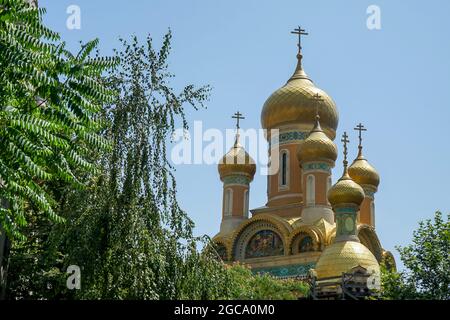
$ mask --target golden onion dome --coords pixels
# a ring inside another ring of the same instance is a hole
[[[358,156],[353,162],[349,168],[348,172],[350,176],[354,181],[360,185],[369,185],[377,188],[379,184],[380,180],[379,175],[375,168],[366,160],[362,154],[361,147],[359,150]]]
[[[302,55],[298,53],[298,63],[295,72],[285,85],[274,92],[266,101],[263,107],[261,115],[261,121],[263,129],[270,129],[279,127],[288,124],[303,124],[310,125],[314,123],[316,112],[316,102],[313,97],[318,94],[324,99],[318,103],[318,108],[321,119],[322,126],[324,131],[331,139],[335,139],[336,130],[338,122],[338,112],[335,104],[331,97],[321,89],[316,87],[312,81],[303,70],[301,62]]]
[[[361,204],[365,196],[364,192],[361,186],[352,180],[348,174],[347,167],[345,164],[344,168],[344,172],[343,176],[339,179],[337,183],[332,186],[328,192],[328,199],[331,205],[334,206],[340,204],[354,204],[358,206]]]
[[[227,176],[236,174],[241,175],[243,174],[247,176],[252,180],[256,171],[256,165],[254,161],[246,151],[239,141],[239,134],[237,134],[235,142],[231,149],[225,154],[219,162],[218,166],[218,170],[220,175],[221,180]]]
[[[318,160],[322,159],[335,161],[337,158],[337,148],[333,141],[324,133],[322,129],[319,120],[320,118],[317,114],[316,119],[316,123],[313,129],[310,133],[308,137],[299,144],[297,153],[298,161],[302,162]]]
[[[321,255],[315,267],[315,271],[318,279],[333,277],[340,277],[344,273],[348,272],[355,267],[360,266],[365,268],[370,272],[375,272],[379,277],[380,271],[380,267],[375,257],[369,249],[361,243],[354,241],[342,241],[340,242],[335,242],[326,248]]]

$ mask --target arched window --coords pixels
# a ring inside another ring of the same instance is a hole
[[[289,184],[289,157],[288,150],[282,150],[280,154],[280,159],[281,169],[279,177],[279,186],[283,188],[287,187]]]
[[[373,227],[375,226],[375,206],[374,202],[371,202],[370,209],[370,216],[371,220],[370,222]]]
[[[327,202],[329,205],[328,196],[328,191],[331,189],[332,185],[332,179],[330,175],[327,180]]]
[[[306,189],[306,193],[307,205],[314,205],[315,203],[315,179],[314,175],[308,175],[307,178]]]
[[[246,218],[248,218],[249,214],[249,190],[246,190],[244,193],[244,198],[243,211],[243,216]]]
[[[224,215],[226,216],[230,216],[232,215],[233,197],[233,190],[229,188],[225,190],[224,205]]]

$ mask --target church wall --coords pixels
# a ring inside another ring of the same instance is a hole
[[[280,182],[282,170],[280,160],[280,166],[277,174],[271,175],[268,188],[268,205],[269,207],[293,203],[299,203],[302,199],[302,191],[301,184],[299,180],[301,173],[300,167],[296,156],[297,144],[290,144],[288,145],[280,145],[279,150],[280,156],[283,151],[287,151],[289,162],[288,160],[287,177],[288,177],[286,186],[282,186]]]
[[[224,211],[223,218],[225,219],[229,217],[242,218],[244,217],[244,195],[246,190],[249,190],[248,186],[240,185],[225,185],[223,191],[223,199],[226,199],[226,193],[229,188],[233,191],[232,194],[233,195],[231,215],[226,215],[225,210],[225,201],[223,201],[223,213]]]
[[[306,188],[307,181],[306,177],[310,174],[312,174],[315,178],[315,203],[319,205],[326,205],[328,204],[327,195],[327,185],[329,174],[330,173],[322,172],[318,172],[316,171],[311,173],[305,172],[304,175],[304,179],[302,179],[303,188],[305,196],[306,198],[306,194],[307,186]]]
[[[368,197],[365,197],[362,203],[360,208],[359,221],[361,224],[365,224],[372,225],[371,218],[371,211],[370,206],[372,201],[373,200]]]

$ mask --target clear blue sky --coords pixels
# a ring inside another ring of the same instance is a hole
[[[170,26],[173,32],[173,52],[170,59],[171,71],[176,74],[174,87],[188,83],[213,85],[213,90],[207,110],[188,111],[189,122],[202,119],[204,128],[218,128],[222,130],[233,126],[230,116],[237,108],[247,116],[241,125],[246,128],[260,128],[260,112],[265,99],[288,79],[295,67],[296,38],[288,32],[299,24],[311,33],[303,42],[305,70],[317,85],[333,97],[340,112],[338,136],[345,130],[350,131],[357,122],[363,122],[369,130],[365,137],[365,155],[380,173],[381,183],[376,198],[377,231],[384,247],[399,257],[393,246],[407,244],[419,220],[431,218],[437,209],[449,213],[450,151],[449,145],[450,91],[450,1],[383,1],[379,0],[327,1],[207,1],[173,1],[41,0],[39,4],[47,8],[46,23],[61,34],[71,47],[75,48],[79,40],[100,39],[102,54],[110,54],[120,38],[135,34],[142,38],[149,32],[157,44]],[[196,223],[196,233],[213,235],[220,229],[222,188],[215,165],[187,165],[176,167],[180,201]],[[252,184],[250,208],[258,207],[266,203],[266,178],[258,174]],[[67,30],[66,25],[66,8],[73,3],[81,8],[81,30]],[[373,3],[381,8],[381,30],[368,30],[366,26],[366,9]],[[340,157],[333,172],[334,182],[341,175]],[[353,156],[356,152],[356,135],[352,133]]]

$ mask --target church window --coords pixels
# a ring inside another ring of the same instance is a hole
[[[332,186],[332,180],[331,175],[329,178],[328,176],[327,183],[327,194],[329,190],[330,190]],[[328,197],[327,195],[327,202],[329,205]]]
[[[281,151],[280,159],[281,165],[281,171],[279,177],[279,186],[282,187],[287,187],[289,183],[289,155],[287,150],[282,150],[284,151]]]
[[[254,235],[247,244],[245,252],[245,258],[254,258],[270,256],[276,256],[284,254],[284,250],[283,243],[279,235],[273,231],[269,230],[261,230]]]
[[[225,190],[224,209],[224,215],[228,216],[232,215],[233,197],[233,190],[229,188]]]
[[[243,214],[245,218],[248,218],[249,214],[249,190],[246,190],[244,193],[244,202],[243,206],[244,210]]]
[[[315,177],[312,175],[308,175],[307,177],[306,196],[307,201],[307,205],[314,205],[315,203]]]
[[[370,216],[371,220],[370,222],[372,226],[375,226],[375,207],[374,202],[371,202],[370,209]]]

